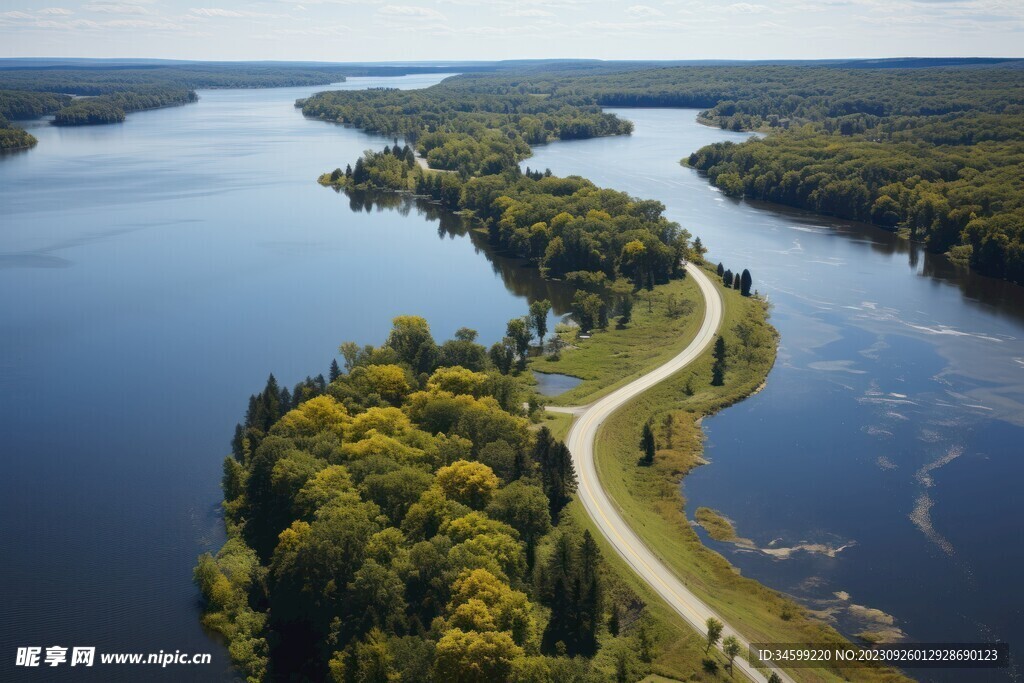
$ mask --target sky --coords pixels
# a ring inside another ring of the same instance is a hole
[[[50,0],[0,0],[0,57],[122,57],[227,60],[403,61],[408,60],[479,60],[530,58],[672,59],[798,59],[915,56],[1024,56],[1024,0],[644,0],[401,0]]]

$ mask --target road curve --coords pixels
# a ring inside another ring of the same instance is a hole
[[[706,302],[705,315],[698,333],[686,348],[665,364],[631,382],[592,404],[579,408],[563,408],[558,412],[572,412],[578,416],[571,428],[566,443],[571,452],[578,479],[578,497],[600,531],[637,574],[692,626],[700,633],[705,633],[707,617],[714,617],[725,624],[723,636],[735,635],[746,654],[749,643],[686,587],[683,583],[646,545],[631,529],[601,486],[595,465],[594,446],[599,428],[604,421],[628,401],[679,371],[695,360],[715,339],[723,318],[723,303],[720,293],[705,273],[697,266],[687,263],[686,272],[696,281]],[[735,669],[754,681],[763,682],[767,679],[744,660],[735,659]],[[792,679],[782,670],[774,670],[784,682],[793,683]]]

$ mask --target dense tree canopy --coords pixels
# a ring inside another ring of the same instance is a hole
[[[442,364],[427,322],[415,316],[399,316],[384,347],[345,348],[347,372],[338,372],[331,382],[311,378],[289,392],[271,375],[264,390],[253,396],[224,467],[224,505],[230,540],[216,556],[202,556],[194,574],[207,604],[205,623],[229,638],[231,655],[250,680],[418,681],[435,680],[476,682],[546,680],[560,672],[567,681],[600,680],[588,659],[563,656],[594,656],[605,615],[602,561],[594,539],[570,526],[552,527],[552,517],[569,501],[576,484],[569,451],[545,429],[535,433],[523,415],[521,400],[499,402],[496,394],[505,392],[489,364],[476,371]],[[460,329],[456,342],[474,346],[476,333]]]
[[[305,115],[355,126],[368,131],[401,138],[416,147],[416,151],[427,160],[431,168],[456,171],[464,176],[493,174],[509,168],[530,155],[530,146],[556,139],[573,139],[629,133],[633,124],[601,111],[592,104],[582,106],[561,98],[540,98],[526,95],[480,91],[468,92],[459,86],[458,78],[424,90],[406,91],[387,89],[324,92],[297,102]]]

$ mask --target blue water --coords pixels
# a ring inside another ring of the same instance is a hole
[[[314,178],[386,140],[301,116],[291,103],[317,88],[202,92],[198,105],[131,114],[123,125],[82,128],[34,127],[38,148],[0,160],[0,427],[6,471],[0,482],[0,611],[0,677],[8,679],[17,645],[97,645],[101,651],[213,652],[216,663],[200,670],[102,670],[104,679],[214,680],[229,674],[225,653],[201,628],[190,573],[197,553],[219,547],[222,537],[218,508],[221,459],[248,397],[272,370],[285,385],[326,369],[339,342],[380,343],[397,313],[425,314],[439,339],[468,324],[488,343],[502,336],[506,319],[525,313],[527,296],[545,296],[564,314],[566,294],[519,262],[501,257],[452,218],[442,220],[431,207],[403,199],[398,212],[321,189]],[[711,463],[686,478],[688,511],[701,504],[719,509],[762,551],[750,552],[708,541],[745,572],[826,612],[848,633],[861,629],[850,603],[884,611],[912,639],[931,641],[990,639],[1024,642],[1024,596],[1015,580],[1024,538],[1020,450],[1024,437],[1024,302],[1021,289],[964,273],[878,230],[724,198],[677,160],[707,142],[745,137],[697,125],[687,110],[620,110],[637,125],[633,136],[548,145],[525,164],[581,176],[667,205],[669,215],[703,238],[712,258],[735,270],[747,267],[774,306],[772,319],[783,335],[779,359],[763,392],[705,422]],[[426,86],[439,76],[352,80],[343,87]],[[767,552],[816,544],[833,555],[797,550],[784,560]]]
[[[928,642],[1004,640],[1013,646],[1024,643],[1024,590],[1017,579],[1024,549],[1024,498],[1018,492],[1024,469],[1024,288],[972,275],[878,229],[724,197],[695,172],[679,166],[678,160],[711,141],[746,139],[746,135],[700,126],[693,110],[623,109],[612,111],[636,123],[632,137],[557,143],[541,148],[526,164],[564,174],[582,174],[598,183],[664,202],[669,216],[703,238],[710,259],[736,271],[749,267],[756,287],[772,301],[772,321],[782,334],[778,360],[763,392],[704,421],[710,465],[696,469],[683,483],[689,515],[699,505],[718,509],[760,550],[750,551],[704,538],[744,573],[801,599],[809,608],[831,615],[832,623],[850,635],[880,626],[860,618],[854,604],[883,611],[909,639]],[[914,671],[923,680],[1007,680],[1008,673],[955,672],[946,676]]]
[[[317,176],[387,141],[352,129],[305,119],[292,103],[318,88],[204,91],[194,105],[131,114],[123,125],[69,128],[36,125],[37,148],[0,160],[0,419],[4,473],[0,480],[0,679],[10,680],[17,646],[94,645],[102,652],[212,652],[213,666],[161,671],[106,667],[92,670],[98,679],[214,680],[228,671],[225,651],[202,631],[191,573],[197,555],[222,544],[219,479],[234,424],[243,416],[249,394],[261,388],[269,371],[289,385],[326,369],[341,342],[382,343],[395,314],[425,315],[439,340],[463,326],[475,327],[488,344],[502,337],[507,319],[525,314],[532,281],[523,265],[486,253],[483,245],[425,220],[417,211],[350,210],[348,199],[316,184]],[[443,78],[432,75],[385,79],[353,78],[342,87],[423,87]]]

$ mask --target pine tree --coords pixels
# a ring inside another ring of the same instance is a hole
[[[332,382],[336,380],[341,374],[340,368],[338,364],[336,359],[332,359],[329,371],[329,380]]]
[[[731,270],[726,269],[722,277],[723,279],[723,283],[726,288],[731,288],[733,280],[733,275]]]
[[[716,271],[718,276],[721,277],[723,276],[725,271],[724,270],[723,264],[719,261]]]
[[[741,288],[741,277],[739,273],[734,275],[733,281],[732,288],[738,290]]]
[[[713,375],[712,380],[712,384],[716,386],[722,386],[724,382],[726,367],[726,344],[724,338],[719,336],[716,341],[714,349],[714,363],[712,371]]]
[[[654,434],[649,421],[643,426],[640,444],[642,452],[641,465],[649,466],[653,464],[656,451],[656,443]]]
[[[707,250],[704,246],[700,237],[696,237],[691,248],[691,259],[699,264],[703,261],[703,257]]]
[[[742,296],[751,296],[752,277],[748,269],[743,269],[741,276],[741,283],[740,288]]]
[[[352,175],[352,180],[355,185],[359,185],[364,183],[369,179],[369,174],[365,167],[365,163],[362,157],[357,159]]]
[[[539,467],[542,487],[548,497],[553,524],[557,522],[559,514],[571,498],[572,493],[576,490],[576,476],[570,452],[564,443],[555,440],[546,426],[538,431],[532,457]]]

